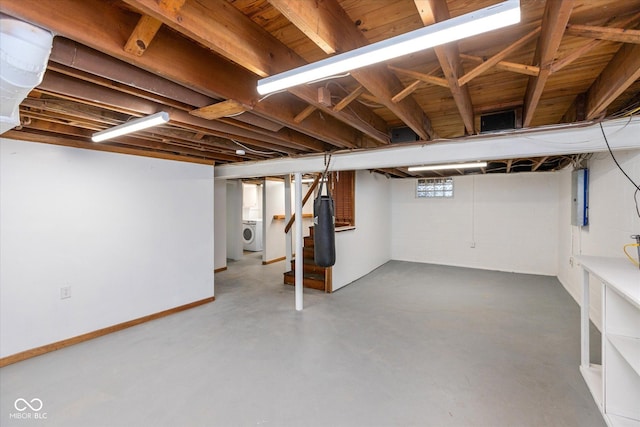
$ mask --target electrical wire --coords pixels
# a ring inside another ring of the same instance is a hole
[[[271,155],[277,155],[281,153],[275,152],[270,152],[255,150],[248,147],[235,140],[231,139],[231,141],[248,151],[256,154]]]
[[[640,217],[640,208],[637,195],[640,191],[640,187],[626,172],[621,166],[618,162],[613,153],[609,144],[601,122],[599,124],[605,142],[612,159],[616,165],[628,180],[633,184],[636,189],[633,196],[637,215]]]
[[[626,244],[623,246],[623,250],[625,254],[632,263],[637,266],[640,266],[640,258],[639,261],[637,261],[627,252],[627,248],[630,247],[640,247],[640,244],[636,243],[632,243],[630,244]]]

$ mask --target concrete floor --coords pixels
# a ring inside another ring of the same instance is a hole
[[[256,253],[238,262],[230,262],[228,270],[216,275],[216,302],[0,369],[0,426],[400,426],[604,426],[604,422],[579,373],[579,308],[555,278],[391,261],[360,280],[331,295],[305,290],[305,312],[294,312],[294,288],[282,285],[283,262],[262,267]],[[41,398],[46,420],[13,420],[8,417],[17,398]]]

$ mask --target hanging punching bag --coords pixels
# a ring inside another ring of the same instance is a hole
[[[314,201],[314,261],[316,265],[323,267],[332,267],[335,263],[335,229],[334,202],[330,194],[328,184],[327,187],[327,195],[322,195],[323,182],[321,180],[320,188],[317,196]]]

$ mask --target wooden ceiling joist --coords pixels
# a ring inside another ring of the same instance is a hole
[[[312,105],[308,105],[308,106],[293,118],[294,122],[299,123],[306,119],[308,117],[315,111],[318,109],[316,107]]]
[[[328,117],[321,119],[313,116],[298,125],[292,120],[298,107],[289,101],[275,97],[256,102],[255,98],[256,76],[238,66],[211,55],[209,51],[184,39],[172,37],[160,30],[154,40],[153,46],[140,57],[130,54],[122,49],[123,41],[113,29],[128,25],[133,29],[137,21],[129,13],[113,9],[109,3],[96,0],[85,0],[80,2],[72,0],[58,0],[54,2],[43,2],[36,0],[25,0],[17,2],[1,2],[0,7],[3,12],[36,24],[54,32],[148,71],[162,76],[213,98],[236,99],[248,105],[253,105],[253,112],[318,139],[342,147],[352,144],[360,138],[354,129]],[[211,70],[215,70],[215,78],[211,78]]]
[[[279,0],[270,0],[270,3],[306,34],[321,47],[335,51],[346,52],[369,44],[366,38],[354,24],[336,0],[328,0],[311,4],[306,2]],[[436,136],[427,117],[413,98],[406,98],[399,102],[395,103],[390,99],[402,89],[402,85],[395,75],[383,66],[373,66],[362,69],[351,70],[351,75],[383,104],[424,140],[432,139]]]
[[[430,70],[426,73],[422,73],[417,71],[405,69],[395,66],[390,65],[388,68],[396,72],[422,81],[431,84],[447,88],[449,88],[449,84],[447,79],[431,75],[435,71],[440,68],[439,66]]]
[[[98,86],[76,81],[54,73],[46,73],[39,89],[45,91],[49,91],[55,94],[65,94],[90,105],[105,106],[118,111],[139,116],[151,114],[161,110],[163,106],[121,93],[114,92]],[[292,143],[290,139],[278,132],[271,132],[258,128],[251,130],[235,127],[220,121],[211,121],[193,116],[186,112],[173,109],[168,109],[172,121],[188,128],[192,126],[207,130],[210,134],[225,138],[232,137],[244,142],[245,138],[261,141],[292,148],[306,148],[296,143]],[[324,145],[319,141],[314,141],[312,146],[317,151],[323,151]],[[95,103],[93,99],[100,99],[101,103]],[[305,145],[309,146],[311,141],[304,141]]]
[[[124,50],[137,56],[142,56],[151,43],[151,42],[160,28],[162,23],[154,18],[143,14],[124,47]]]
[[[594,26],[584,25],[568,24],[565,34],[583,37],[625,43],[629,43],[640,44],[640,30]]]
[[[523,64],[506,61],[502,60],[495,64],[495,68],[506,71],[533,76],[537,76],[539,73],[539,67],[531,65],[527,65]],[[464,60],[477,63],[482,63],[486,61],[482,57],[466,54],[461,53],[460,57]]]
[[[489,69],[495,66],[506,57],[530,41],[538,35],[540,31],[540,26],[522,37],[485,61],[458,79],[459,86],[462,86]]]
[[[632,44],[624,44],[616,54],[590,88],[587,94],[586,109],[586,116],[587,120],[591,120],[597,117],[607,109],[611,102],[640,77],[640,45]]]
[[[216,0],[206,3],[186,2],[178,14],[167,13],[153,0],[124,0],[127,4],[150,15],[179,32],[245,68],[261,77],[265,77],[307,64],[300,56],[238,10],[230,5],[224,0]],[[354,127],[381,143],[387,143],[386,134],[386,124],[378,117],[370,111],[362,109],[355,115],[345,111],[336,111],[320,103],[315,92],[310,87],[298,86],[288,91],[341,121]],[[356,147],[351,141],[341,146]],[[209,25],[217,20],[221,25]]]
[[[213,120],[225,117],[229,117],[244,113],[247,109],[242,104],[235,100],[227,100],[190,111],[189,114],[209,120]]]
[[[338,102],[333,108],[336,111],[340,111],[347,107],[351,103],[360,95],[364,92],[365,88],[361,85],[355,89]]]
[[[546,156],[544,157],[543,157],[537,161],[535,163],[532,167],[531,170],[532,172],[535,171],[546,162],[549,157],[550,156]]]
[[[392,97],[392,102],[398,102],[405,98],[407,96],[408,96],[416,90],[423,82],[422,80],[416,80],[410,84],[397,94]]]
[[[468,87],[459,85],[459,79],[464,73],[463,65],[461,60],[457,43],[453,42],[442,46],[435,47],[434,49],[446,80],[453,96],[467,133],[474,134],[475,130],[473,106]],[[414,0],[417,9],[423,24],[427,26],[450,18],[449,12],[446,0]]]
[[[579,48],[572,51],[564,57],[555,61],[551,66],[551,73],[555,73],[573,62],[577,59],[598,47],[606,41],[598,39],[593,39]],[[626,17],[620,20],[617,20],[612,23],[616,28],[621,30],[640,19],[640,12]]]
[[[530,77],[526,90],[524,104],[523,127],[529,127],[533,120],[534,115],[541,97],[548,78],[551,72],[551,66],[561,42],[565,29],[573,8],[574,0],[565,0],[561,1],[546,1],[540,34],[535,52],[533,64],[540,67],[540,73],[536,76]]]

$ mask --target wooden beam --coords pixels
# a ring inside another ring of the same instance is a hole
[[[269,1],[272,5],[319,47],[327,54],[332,54],[336,53],[336,46],[339,46],[342,40],[349,37],[349,32],[342,27],[333,23],[341,19],[341,11],[336,9],[335,5],[321,1],[308,2],[288,1]],[[304,3],[304,7],[299,7],[300,5],[295,3]]]
[[[431,73],[423,73],[411,70],[405,69],[395,66],[390,65],[388,68],[398,73],[406,75],[430,84],[432,84],[443,87],[448,88],[450,87],[447,79],[431,75]]]
[[[533,63],[541,68],[538,76],[530,77],[525,94],[524,109],[523,127],[530,127],[537,107],[548,78],[550,74],[550,69],[562,39],[565,29],[573,8],[574,0],[564,0],[562,1],[547,1],[542,21],[541,32],[536,49]]]
[[[300,109],[300,103],[290,98],[280,96],[257,101],[255,89],[257,80],[253,74],[240,67],[211,54],[210,50],[200,47],[184,38],[159,30],[151,47],[140,57],[127,53],[122,47],[138,20],[131,13],[114,6],[113,3],[96,0],[58,0],[54,2],[35,0],[22,0],[14,2],[0,2],[0,11],[7,14],[48,29],[60,36],[71,39],[154,74],[158,74],[183,86],[191,88],[214,99],[236,99],[244,104],[253,106],[253,113],[289,127],[318,140],[340,147],[348,146],[362,140],[362,134],[330,117],[313,116],[298,124],[292,120]],[[215,78],[211,78],[211,70],[215,70]]]
[[[177,14],[165,12],[154,0],[123,0],[129,5],[161,21],[169,27],[261,77],[265,77],[305,65],[306,61],[290,48],[225,0],[211,0],[207,2],[186,2]],[[362,105],[356,116],[346,111],[336,111],[318,102],[317,95],[311,88],[301,85],[288,90],[294,95],[360,131],[382,144],[388,143],[386,122]],[[347,147],[356,147],[355,143],[342,144]],[[255,92],[256,84],[249,87]],[[227,98],[239,99],[232,95]],[[306,2],[298,2],[306,6]]]
[[[357,88],[347,95],[336,104],[333,108],[336,111],[340,111],[345,108],[361,94],[363,93],[365,89],[361,84]]]
[[[500,61],[494,66],[498,69],[511,72],[533,76],[537,76],[539,73],[539,67],[531,65],[528,65],[505,61]],[[461,53],[460,56],[463,60],[466,60],[477,63],[482,63],[485,61],[482,57],[466,54]]]
[[[625,44],[616,54],[591,86],[587,93],[586,112],[587,121],[595,118],[605,111],[608,106],[623,92],[640,77],[640,45],[632,44]]]
[[[321,47],[342,52],[352,50],[369,44],[367,39],[351,20],[337,0],[327,0],[312,3],[301,1],[277,0],[268,0],[271,4],[288,18],[295,26],[299,28]],[[379,65],[352,70],[350,75],[375,96],[401,120],[418,134],[423,140],[432,139],[436,136],[427,117],[421,108],[412,97],[408,97],[397,103],[392,102],[391,98],[403,88],[399,79],[385,67]]]
[[[547,156],[543,157],[534,164],[531,170],[532,172],[537,170],[549,157],[550,156]]]
[[[229,117],[246,112],[246,108],[236,100],[231,99],[229,100],[220,102],[190,111],[189,114],[206,119],[212,120],[224,117]]]
[[[297,149],[305,148],[323,152],[324,145],[318,141],[292,141],[280,132],[273,132],[258,128],[252,129],[248,126],[245,128],[235,127],[221,121],[212,121],[193,116],[183,111],[169,108],[165,108],[161,105],[101,87],[93,85],[60,75],[54,72],[46,72],[38,89],[75,100],[81,100],[87,104],[122,112],[127,114],[140,116],[151,114],[164,109],[169,112],[172,123],[187,129],[198,130],[206,130],[209,134],[225,138],[231,137],[240,141],[250,143],[256,140]]]
[[[509,159],[507,160],[506,173],[510,173],[513,161],[513,159]]]
[[[468,134],[475,134],[474,116],[473,107],[469,91],[467,86],[460,86],[459,79],[464,73],[457,43],[449,43],[443,46],[439,46],[434,48],[437,57],[448,85]],[[421,18],[423,25],[427,26],[450,18],[446,0],[414,0],[418,12]]]
[[[303,121],[304,120],[315,111],[318,109],[316,107],[312,105],[308,105],[306,108],[294,117],[294,122],[299,123]]]
[[[160,21],[147,15],[143,15],[138,22],[138,23],[124,46],[124,50],[136,56],[142,56],[160,28],[162,24]]]
[[[505,48],[470,71],[458,79],[459,86],[463,86],[476,77],[485,72],[497,64],[514,51],[519,49],[538,35],[541,29],[538,27]]]
[[[570,64],[578,58],[604,43],[603,40],[594,39],[590,41],[581,47],[572,51],[564,57],[554,62],[551,67],[551,73],[555,73]],[[639,13],[633,14],[621,20],[617,20],[611,24],[623,28],[631,24],[640,19],[640,11]]]
[[[565,32],[570,35],[617,42],[627,43],[640,44],[640,30],[594,26],[584,25],[568,24]]]
[[[394,96],[392,98],[392,102],[398,102],[415,91],[423,82],[422,80],[416,80],[410,84],[406,87],[400,92]]]
[[[552,63],[550,69],[550,73],[552,74],[559,71],[580,57],[597,47],[602,43],[601,40],[591,40],[591,41],[577,49],[572,50],[571,52],[564,57]]]

